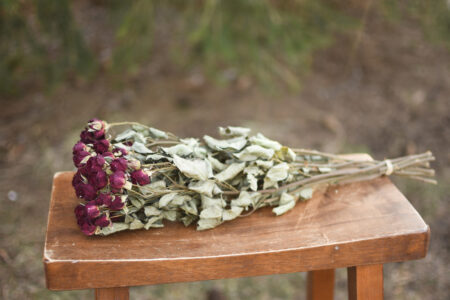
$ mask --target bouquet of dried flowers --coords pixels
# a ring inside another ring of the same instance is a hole
[[[250,135],[250,129],[241,127],[219,127],[220,140],[205,134],[202,141],[195,138],[180,138],[169,132],[163,131],[134,122],[113,123],[109,124],[99,119],[92,119],[81,133],[80,140],[73,148],[73,162],[78,169],[72,183],[77,196],[86,200],[75,208],[75,215],[82,232],[88,235],[108,235],[119,231],[163,227],[163,220],[180,221],[186,226],[196,222],[198,231],[213,228],[224,222],[248,215],[261,207],[272,206],[275,215],[282,215],[294,207],[297,201],[310,199],[315,188],[322,185],[360,181],[393,174],[433,183],[434,172],[428,165],[434,158],[430,152],[381,161],[371,160],[359,161],[336,155],[303,149],[292,149],[266,137],[262,134]],[[125,131],[112,136],[112,127],[128,126]]]

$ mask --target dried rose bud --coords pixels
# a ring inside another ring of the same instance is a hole
[[[85,158],[90,155],[90,153],[86,151],[80,151],[73,155],[73,159],[74,165],[78,168],[82,165],[85,163],[82,163]]]
[[[76,143],[73,148],[73,154],[79,153],[79,152],[83,151],[87,151],[87,146],[82,142],[80,141]]]
[[[88,121],[88,128],[91,130],[95,131],[99,131],[103,129],[105,129],[106,125],[105,122],[97,118],[93,118]]]
[[[114,200],[112,202],[110,206],[109,204],[109,208],[112,210],[118,210],[122,209],[125,205],[125,202],[122,201],[122,197],[118,196],[115,196]]]
[[[118,158],[114,160],[110,163],[111,170],[114,172],[120,171],[125,172],[127,169],[128,165],[128,161],[124,158]]]
[[[89,184],[88,184],[81,183],[76,186],[75,185],[75,189],[77,197],[82,198],[83,198],[87,201],[93,200],[96,198],[97,194],[95,187]]]
[[[89,175],[102,171],[105,164],[105,160],[103,156],[102,155],[98,155],[96,156],[90,157],[86,164],[86,170]]]
[[[90,236],[94,234],[97,228],[95,225],[92,225],[88,223],[84,223],[81,227],[82,232],[86,235]]]
[[[72,180],[72,186],[74,187],[81,183],[83,183],[83,179],[81,173],[81,172],[79,169],[75,174]]]
[[[96,226],[105,227],[109,226],[111,223],[111,219],[110,221],[109,217],[105,214],[97,218],[94,223]]]
[[[111,187],[114,189],[120,189],[124,186],[126,182],[125,173],[122,171],[118,171],[114,173],[109,177]]]
[[[115,155],[116,156],[124,156],[128,154],[127,150],[123,148],[119,147],[115,147],[117,148],[114,148],[113,152]]]
[[[97,197],[95,201],[97,205],[104,205],[109,206],[111,203],[113,199],[112,195],[108,193],[100,193]]]
[[[77,220],[79,220],[86,217],[86,210],[84,205],[80,204],[74,209],[76,210],[74,210]]]
[[[89,183],[96,187],[97,190],[104,188],[107,184],[108,183],[108,179],[107,175],[105,171],[102,170],[96,173],[92,173],[89,177]]]
[[[98,206],[93,203],[87,203],[85,207],[87,216],[91,219],[93,219],[99,216],[100,215],[100,211]]]
[[[94,149],[97,153],[101,154],[108,151],[109,149],[110,144],[108,140],[104,139],[97,141],[94,144]]]
[[[85,130],[81,132],[80,135],[81,142],[85,143],[86,144],[90,144],[94,141],[93,140],[91,133],[86,130]]]
[[[107,151],[107,152],[102,153],[102,155],[104,158],[109,157],[114,158],[114,154],[111,152]]]
[[[136,170],[131,173],[131,179],[134,184],[145,185],[150,183],[150,179],[147,173],[142,170]]]
[[[128,160],[128,167],[129,167],[134,170],[139,170],[141,166],[141,164],[139,160],[132,158]]]

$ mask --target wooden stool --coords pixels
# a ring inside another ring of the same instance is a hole
[[[55,174],[51,200],[44,254],[44,259],[47,287],[52,290],[96,289],[96,299],[128,299],[128,287],[133,286],[218,279],[308,271],[308,299],[333,299],[334,279],[334,269],[346,267],[348,271],[348,290],[350,299],[383,299],[383,263],[411,260],[426,257],[429,238],[429,228],[408,201],[387,178],[328,188],[326,193],[317,192],[311,200],[297,204],[293,210],[280,217],[275,217],[270,209],[264,208],[247,217],[228,222],[214,229],[200,232],[195,230],[195,225],[185,228],[182,224],[167,222],[165,228],[124,232],[105,237],[88,237],[83,235],[77,226],[73,211],[78,202],[71,185],[72,171]]]

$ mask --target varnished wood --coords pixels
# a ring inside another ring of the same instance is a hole
[[[47,287],[54,290],[96,288],[130,286],[239,277],[296,272],[400,261],[422,258],[426,255],[429,236],[428,227],[408,201],[387,178],[330,188],[325,192],[316,192],[312,199],[298,204],[293,210],[280,217],[275,217],[269,208],[262,209],[248,217],[239,218],[208,231],[196,231],[194,226],[185,228],[182,224],[167,222],[165,227],[160,229],[129,231],[105,237],[85,237],[76,225],[73,209],[79,201],[75,196],[71,185],[72,171],[55,174],[44,253]]]
[[[308,272],[307,279],[307,300],[333,300],[334,293],[335,269],[329,269],[327,270],[322,270],[312,271]]]
[[[126,287],[122,287],[118,288],[106,288],[96,289],[95,292],[95,299],[98,300],[128,300],[129,298],[129,289]]]
[[[349,300],[383,300],[383,265],[379,264],[380,265],[371,265],[351,267],[348,268],[348,288]]]

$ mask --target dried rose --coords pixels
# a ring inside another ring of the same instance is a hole
[[[89,183],[96,187],[97,190],[104,188],[107,184],[108,183],[108,179],[107,175],[105,171],[102,170],[96,173],[92,173],[89,177]]]
[[[76,210],[74,210],[77,220],[78,220],[82,218],[86,217],[86,210],[84,205],[80,204],[74,209]]]
[[[82,162],[86,157],[90,155],[90,153],[86,151],[80,151],[73,155],[73,160],[74,164],[77,168],[84,164]]]
[[[122,201],[122,197],[116,195],[114,199],[109,206],[110,209],[113,210],[118,210],[122,209],[125,205],[125,202]]]
[[[72,180],[72,186],[74,187],[81,183],[83,183],[83,179],[80,171],[79,169],[75,174]]]
[[[101,155],[90,157],[86,164],[85,171],[87,174],[91,175],[91,174],[99,172],[103,170],[103,166],[105,165],[105,160],[103,156]]]
[[[131,173],[131,179],[134,184],[145,185],[150,183],[150,179],[147,173],[146,173],[142,170],[136,170]]]
[[[108,140],[104,139],[97,141],[94,144],[94,149],[97,153],[101,154],[108,151],[110,144]]]
[[[111,175],[110,176],[109,178],[111,187],[114,189],[118,190],[122,188],[125,184],[126,182],[125,173],[122,171],[117,171]]]
[[[124,156],[128,154],[128,151],[126,149],[119,147],[115,147],[113,151],[113,153],[117,156]]]
[[[81,225],[81,229],[84,234],[90,236],[94,234],[97,228],[96,226],[88,223],[83,223],[85,224]]]
[[[97,218],[94,223],[96,226],[105,227],[109,226],[111,223],[111,219],[110,221],[109,217],[105,214]]]
[[[99,119],[95,118],[88,121],[88,130],[91,134],[92,138],[97,140],[102,139],[104,138],[105,130],[106,125],[104,121],[103,121]]]
[[[114,172],[120,171],[125,172],[127,169],[128,165],[128,161],[124,158],[118,158],[114,160],[110,163],[111,170]]]
[[[112,195],[108,193],[100,193],[97,197],[95,201],[97,205],[104,205],[109,206],[111,203],[113,199]]]
[[[86,204],[85,208],[86,210],[86,215],[91,219],[93,219],[99,216],[100,214],[100,210],[98,206],[94,203],[89,202],[91,203]]]
[[[79,152],[83,151],[87,151],[87,145],[80,141],[76,143],[73,148],[73,154],[79,153]]]
[[[75,189],[77,197],[82,198],[83,198],[87,201],[93,200],[96,198],[97,194],[95,187],[90,184],[87,184],[81,183],[76,186],[75,185]]]

